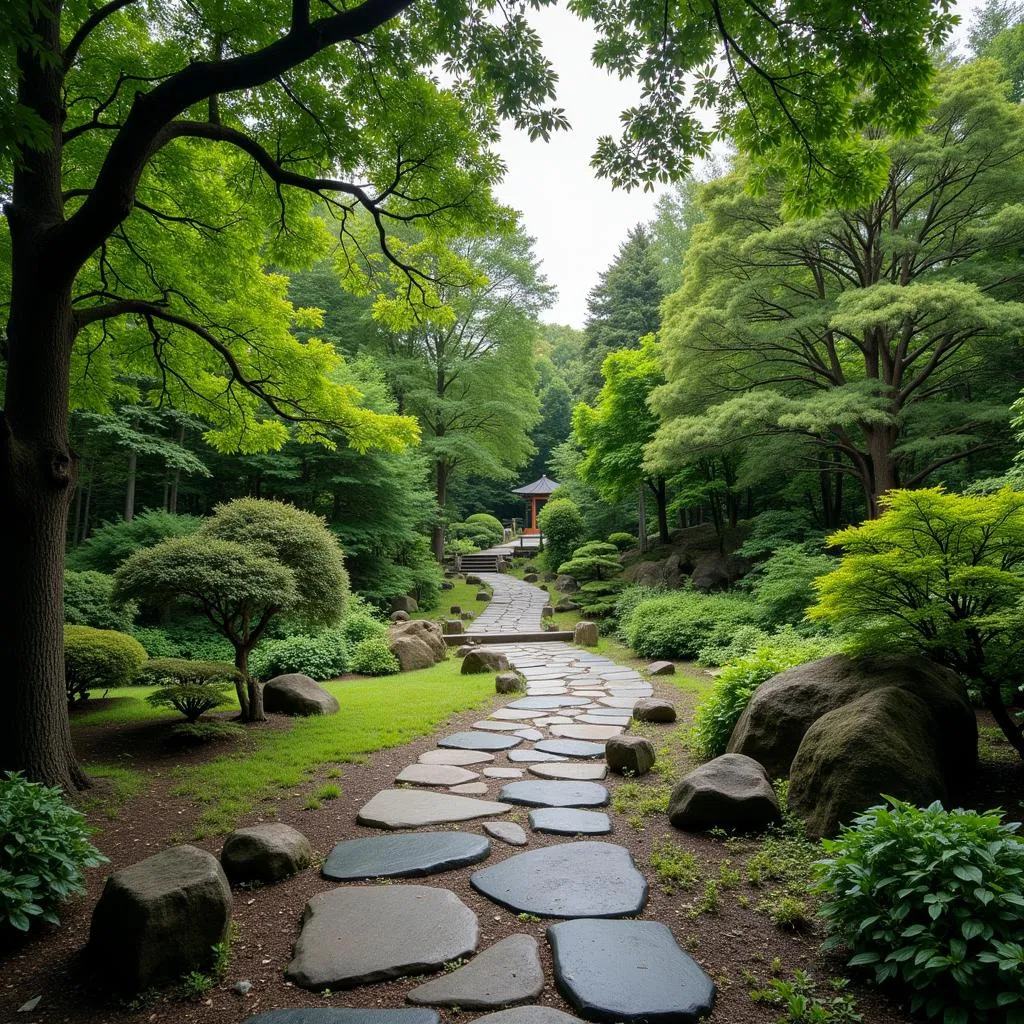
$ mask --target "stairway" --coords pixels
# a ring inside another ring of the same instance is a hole
[[[459,564],[461,573],[498,573],[498,564],[499,555],[495,553],[478,553],[474,554],[461,555]]]

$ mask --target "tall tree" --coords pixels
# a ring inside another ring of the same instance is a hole
[[[695,231],[683,288],[667,300],[663,338],[668,384],[653,396],[664,422],[648,452],[648,465],[670,469],[696,452],[730,448],[745,439],[781,431],[806,440],[810,456],[831,472],[838,468],[853,475],[862,488],[869,516],[878,515],[880,496],[896,486],[916,487],[942,471],[1005,446],[1007,410],[1020,360],[1016,334],[1024,323],[1022,246],[1024,236],[1024,111],[1007,100],[994,63],[978,62],[944,74],[930,124],[910,140],[889,140],[891,169],[885,190],[870,206],[811,219],[784,220],[776,191],[752,201],[744,174],[733,175],[708,188],[704,199],[709,219]]]
[[[524,475],[532,479],[540,478],[541,473],[551,475],[551,461],[553,449],[566,440],[571,433],[573,401],[570,389],[561,373],[552,361],[545,356],[535,359],[537,379],[537,395],[540,417],[530,436],[535,452]]]

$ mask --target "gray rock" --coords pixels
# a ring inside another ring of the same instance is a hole
[[[675,721],[677,716],[674,705],[668,701],[656,698],[646,698],[637,701],[632,710],[632,717],[638,721],[654,723],[670,723]]]
[[[618,774],[631,774],[637,776],[645,775],[650,771],[656,761],[656,752],[652,743],[644,737],[627,735],[610,738],[605,745],[604,752],[610,770]]]
[[[696,590],[707,593],[726,589],[749,570],[750,563],[736,556],[718,551],[704,553],[697,557],[690,577],[692,585]]]
[[[566,757],[552,753],[539,750],[535,749],[510,750],[507,755],[510,762],[517,763],[531,763],[562,762],[566,761]]]
[[[467,965],[413,989],[406,994],[407,1001],[418,1005],[457,1006],[466,1009],[485,1009],[535,999],[543,990],[544,978],[536,939],[529,935],[518,934],[509,936],[475,956]]]
[[[391,613],[390,618],[390,622],[402,622],[409,621],[409,613],[403,610],[397,610]]]
[[[516,846],[525,846],[528,840],[525,830],[515,822],[499,821],[489,821],[483,823],[483,828],[489,835],[509,845]]]
[[[404,611],[409,613],[418,611],[418,603],[414,597],[403,595],[394,598],[391,603],[391,611]]]
[[[446,579],[441,582],[440,586],[442,591],[450,591],[454,589],[453,583]]]
[[[413,789],[391,789],[378,792],[357,814],[357,823],[371,827],[385,829],[398,829],[415,828],[427,825],[446,824],[505,813],[512,808],[508,804],[481,800],[452,794]]]
[[[244,1024],[439,1024],[440,1019],[436,1011],[417,1008],[385,1009],[370,1009],[339,1007],[316,1007],[310,1008],[277,1009],[265,1012],[248,1019]]]
[[[405,767],[395,779],[396,783],[405,783],[414,785],[437,786],[453,786],[477,780],[479,774],[459,766],[440,764],[417,763]]]
[[[438,741],[438,746],[444,748],[477,750],[484,751],[496,751],[507,750],[522,743],[522,738],[514,735],[477,731],[468,731],[450,735]]]
[[[450,787],[449,792],[462,795],[471,796],[483,796],[487,794],[488,790],[487,784],[481,781],[458,784]]]
[[[529,696],[510,703],[508,707],[517,710],[547,710],[568,707],[579,707],[590,703],[589,698],[568,696],[550,695],[552,696]]]
[[[607,774],[606,764],[577,762],[531,764],[527,769],[530,773],[540,778],[585,781],[599,781],[605,778]]]
[[[469,585],[482,585],[482,581],[480,577],[474,574],[467,574],[465,577],[465,582]]]
[[[393,637],[389,637],[388,648],[397,660],[402,672],[416,671],[428,668],[436,664],[436,660],[429,646],[418,637],[410,635],[401,635]]]
[[[479,940],[477,916],[450,891],[416,884],[340,888],[320,893],[308,901],[302,917],[302,929],[285,976],[299,986],[316,991],[325,988],[344,988],[437,970],[447,962],[473,953]]]
[[[449,619],[444,622],[443,627],[443,633],[446,635],[461,635],[463,631],[463,622],[459,619]]]
[[[475,600],[479,602],[487,602],[491,600],[491,595],[488,591],[484,590],[479,590],[475,596]]]
[[[491,762],[495,760],[494,755],[481,751],[457,749],[442,750],[438,749],[424,752],[418,756],[418,761],[423,764],[440,764],[462,766]]]
[[[577,623],[574,628],[573,639],[574,645],[585,647],[596,647],[599,639],[597,623],[583,621]]]
[[[578,583],[574,578],[565,574],[557,576],[554,582],[555,590],[564,593],[572,593],[578,590]]]
[[[40,1003],[42,998],[42,995],[37,995],[19,1006],[16,1012],[25,1013],[35,1010]]]
[[[641,911],[647,900],[647,884],[626,848],[605,842],[577,842],[557,844],[509,857],[497,864],[474,872],[470,880],[473,888],[495,902],[513,911],[560,918],[633,916]]]
[[[714,983],[678,945],[667,927],[659,922],[574,920],[548,926],[547,934],[552,950],[556,987],[587,1021],[638,1024],[689,1024],[710,1015],[716,993]]]
[[[472,1024],[583,1024],[579,1019],[556,1009],[537,1005],[512,1008],[477,1018]]]
[[[509,670],[511,666],[507,658],[503,653],[482,647],[475,647],[464,657],[461,669],[462,674],[474,674],[490,672],[499,672]]]
[[[646,670],[649,675],[671,675],[675,674],[675,666],[673,662],[661,660],[653,662],[647,666]]]
[[[252,988],[252,983],[248,980],[239,980],[232,985],[232,990],[235,994],[243,997],[249,994]]]
[[[542,607],[541,614],[542,619],[551,617],[554,613],[554,609],[553,606],[549,604],[546,604]]]
[[[529,815],[530,826],[536,832],[555,835],[604,835],[612,832],[612,825],[608,815],[603,812],[599,812],[560,807],[541,807],[531,811]]]
[[[754,831],[763,829],[782,820],[778,801],[764,768],[751,758],[738,754],[725,754],[702,765],[683,778],[672,791],[668,811],[670,821],[677,828],[694,831],[702,831],[717,827],[738,831]]]
[[[536,744],[534,749],[539,752],[564,757],[588,759],[601,757],[606,753],[603,745],[582,740],[568,739],[553,739],[543,741]]]
[[[460,614],[460,619],[465,622],[469,622],[475,620],[475,616],[473,612],[469,611],[465,611]]]
[[[574,611],[579,609],[579,604],[567,598],[562,598],[554,605],[554,611],[561,613]]]
[[[398,641],[413,640],[427,648],[425,657],[429,657],[429,663],[419,667],[428,667],[446,659],[448,650],[441,625],[434,621],[422,619],[395,624],[390,627],[388,635],[389,646],[401,662],[401,657],[394,648]]]
[[[477,645],[472,642],[468,642],[458,648],[456,652],[456,657],[463,658],[471,652],[477,649]]]
[[[231,918],[232,898],[229,883],[217,859],[212,854],[189,845],[171,847],[109,876],[92,916],[87,953],[94,966],[117,987],[135,992],[176,979],[188,971],[206,969],[212,960],[212,947],[224,939]]]
[[[549,781],[537,779],[519,781],[506,784],[499,793],[499,799],[505,802],[530,806],[557,807],[583,807],[606,806],[609,801],[608,789],[595,782],[564,780]]]
[[[449,611],[451,615],[456,616],[461,615],[463,610],[460,605],[455,604],[450,607]]]
[[[422,832],[363,837],[342,842],[336,845],[323,864],[322,873],[325,878],[336,881],[350,881],[374,878],[392,878],[421,877],[480,862],[490,854],[490,841],[484,837],[464,832],[448,831],[444,832]]]
[[[529,572],[524,575],[523,580],[524,582],[532,584],[539,582],[539,575],[535,572]]]
[[[622,726],[606,721],[600,724],[581,724],[577,722],[566,724],[554,725],[550,727],[551,734],[556,737],[599,742],[616,737],[622,733]]]
[[[221,865],[228,878],[235,883],[252,882],[273,883],[297,873],[310,864],[313,851],[307,838],[300,832],[284,823],[266,823],[233,831],[225,841],[221,854]]]
[[[275,677],[264,684],[263,691],[264,710],[268,712],[277,712],[298,716],[308,716],[334,714],[339,710],[338,701],[309,676],[297,673],[291,673]]]
[[[508,671],[497,673],[495,681],[495,688],[497,693],[504,694],[519,692],[525,690],[526,686],[525,682],[515,671]]]

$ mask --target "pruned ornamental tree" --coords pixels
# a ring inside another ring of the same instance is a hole
[[[982,700],[1015,750],[1024,758],[1024,724],[1011,708],[1018,706],[1023,680],[1020,661],[1020,640],[1024,627],[1024,493],[1007,488],[990,495],[957,495],[936,488],[914,491],[894,490],[882,499],[882,516],[831,535],[830,542],[844,548],[841,566],[815,581],[819,602],[807,611],[810,617],[833,622],[841,631],[851,633],[859,647],[866,651],[914,649],[961,674],[980,691]]]
[[[0,239],[0,303],[6,307],[4,415],[0,430],[0,496],[5,514],[0,645],[5,653],[5,713],[0,729],[1,765],[68,788],[88,782],[75,763],[64,704],[60,647],[61,559],[76,463],[67,438],[72,396],[104,412],[114,398],[144,404],[170,403],[213,424],[207,438],[218,446],[252,451],[280,445],[291,428],[313,440],[328,421],[360,449],[401,445],[414,437],[412,423],[362,410],[352,389],[331,382],[337,355],[329,345],[299,340],[289,328],[318,320],[286,302],[284,280],[264,268],[312,265],[342,233],[345,253],[357,257],[357,209],[390,259],[403,262],[400,248],[389,245],[389,225],[410,223],[437,240],[500,222],[488,192],[502,167],[490,148],[499,114],[541,137],[565,122],[551,102],[555,80],[526,17],[533,2],[412,4],[410,0],[365,0],[348,7],[325,0],[274,0],[258,5],[226,5],[208,0],[30,0],[5,5],[0,25],[0,190],[7,227]],[[574,0],[573,8],[603,33],[594,58],[607,69],[641,78],[642,100],[626,114],[623,139],[600,142],[598,169],[624,185],[677,175],[711,140],[692,106],[714,104],[744,144],[806,169],[833,190],[877,178],[880,154],[868,160],[853,142],[868,122],[909,131],[920,121],[930,75],[928,54],[950,29],[949,2],[863,0],[856,8],[783,3],[775,11],[719,0],[675,6],[647,0],[624,11],[609,0]],[[157,381],[145,394],[123,393],[124,374]],[[430,291],[409,263],[410,296]],[[325,207],[337,221],[330,227],[312,212]],[[437,66],[444,65],[451,87],[437,85]]]
[[[274,617],[283,613],[312,629],[336,623],[344,614],[348,593],[348,580],[338,542],[320,517],[285,504],[259,499],[241,499],[219,506],[194,536],[168,539],[135,553],[117,570],[117,593],[124,598],[132,596],[153,604],[181,604],[200,611],[235,648],[236,690],[244,722],[264,720],[262,688],[248,673],[248,658]]]

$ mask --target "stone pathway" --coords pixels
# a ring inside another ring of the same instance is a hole
[[[437,738],[437,747],[396,773],[397,788],[380,791],[358,811],[357,821],[382,833],[337,844],[323,866],[324,876],[339,881],[418,878],[447,870],[464,869],[474,890],[512,912],[556,919],[548,931],[557,988],[584,1020],[687,1024],[710,1013],[715,986],[660,923],[620,919],[641,915],[649,885],[626,848],[615,843],[611,817],[597,809],[609,803],[603,742],[627,729],[634,702],[652,695],[651,685],[637,672],[596,653],[561,642],[493,644],[526,680],[526,692],[465,731]],[[536,1000],[545,982],[535,939],[525,934],[509,936],[480,951],[477,915],[452,892],[438,885],[385,884],[345,886],[315,896],[307,905],[288,978],[305,989],[340,988],[435,971],[448,962],[471,956],[465,966],[427,981],[407,994],[410,1003],[483,1010]],[[472,633],[536,633],[548,594],[505,574],[481,574],[494,590],[491,603],[471,626]],[[578,1024],[578,1019],[543,1006],[520,1006],[478,1019],[481,1024]],[[312,1024],[357,1024],[349,1009],[280,1011],[257,1019],[265,1024]],[[410,1011],[381,1009],[365,1024],[433,1024],[437,1016],[409,1017]],[[529,830],[505,818],[517,805],[529,807]],[[536,835],[566,837],[564,842],[528,848]],[[510,854],[488,866],[493,840]]]

